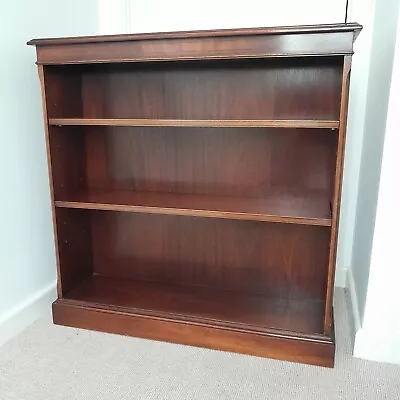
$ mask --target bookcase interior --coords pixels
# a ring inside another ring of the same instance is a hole
[[[271,328],[298,332],[322,334],[327,283],[332,201],[336,163],[337,139],[343,62],[341,57],[273,59],[45,66],[45,83],[51,159],[62,292],[66,298],[188,320],[209,321],[221,326],[244,325],[256,332]]]
[[[339,120],[343,57],[305,57],[303,58],[283,58],[279,59],[182,61],[155,63],[97,64],[75,65],[57,65],[45,67],[47,106],[48,118],[131,118],[154,119],[279,120]]]
[[[257,331],[269,328],[284,329],[308,333],[322,333],[327,273],[321,266],[325,265],[328,252],[330,231],[327,227],[290,224],[273,224],[256,221],[242,221],[169,215],[153,215],[133,213],[58,208],[57,213],[59,252],[63,290],[66,298],[108,305],[149,311],[157,315],[176,315],[195,320],[212,320],[220,324],[237,322]]]

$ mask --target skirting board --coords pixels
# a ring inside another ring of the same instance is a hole
[[[362,327],[359,311],[357,294],[351,268],[349,268],[348,271],[347,283],[350,303],[350,312],[354,329],[353,338],[354,336],[354,348],[353,353],[354,357],[381,362],[391,363],[400,365],[400,332],[388,331],[382,328],[378,331],[370,331]]]
[[[39,317],[47,312],[50,312],[52,302],[57,298],[56,287],[56,283],[55,281],[38,291],[6,313],[0,316],[0,346],[15,336],[36,320]]]
[[[337,266],[335,274],[335,287],[346,288],[347,286],[348,267],[341,267]]]
[[[350,306],[350,310],[349,310],[353,324],[352,325],[354,329],[354,336],[361,328],[361,319],[358,304],[359,304],[354,279],[351,268],[347,268],[347,289],[349,294]]]

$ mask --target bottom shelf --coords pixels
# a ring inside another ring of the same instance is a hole
[[[94,275],[66,296],[53,303],[53,319],[56,324],[188,345],[310,364],[330,367],[334,365],[335,346],[333,328],[330,335],[315,334],[322,320],[322,303],[317,301],[280,300],[231,292],[218,291],[204,288],[170,286],[147,282],[104,277]]]
[[[93,275],[76,288],[66,295],[66,298],[96,305],[118,308],[141,315],[191,322],[208,323],[217,326],[249,330],[256,332],[265,332],[274,329],[309,334],[317,334],[322,332],[324,302],[319,300],[277,299],[258,295],[200,287],[169,285],[145,281]]]

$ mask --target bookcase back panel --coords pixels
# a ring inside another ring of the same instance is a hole
[[[162,128],[86,127],[86,153],[87,184],[90,189],[150,191],[252,197],[265,195],[272,190],[281,189],[296,192],[318,191],[324,193],[329,200],[332,194],[336,154],[337,131],[317,129],[222,128]],[[65,136],[74,136],[70,128],[58,128],[65,131]]]
[[[57,238],[59,265],[62,293],[65,294],[81,283],[85,279],[92,275],[93,271],[92,243],[91,238],[91,217],[89,213],[79,210],[57,208],[55,215],[57,226]]]
[[[57,66],[55,67],[48,67],[44,68],[44,83],[45,87],[47,116],[50,118],[58,116],[65,118],[74,118],[82,115],[82,72],[80,68],[72,68],[69,66]]]
[[[318,119],[335,120],[339,118],[341,78],[343,57],[327,57],[322,59],[316,58],[293,59],[287,58],[267,60],[243,60],[151,63],[139,64],[108,64],[59,67],[47,67],[54,82],[59,69],[59,81],[66,79],[67,83],[51,84],[52,92],[46,96],[51,106],[47,108],[50,118],[71,117],[71,107],[76,111],[75,117],[94,118],[202,119]],[[81,84],[81,93],[77,91],[77,105],[82,101],[82,109],[76,106],[55,107],[52,97],[60,103],[66,87],[72,84],[68,92],[74,91],[77,85]],[[63,72],[66,68],[70,69],[67,75]]]
[[[203,286],[261,294],[269,296],[324,299],[326,286],[328,250],[330,234],[330,229],[326,227],[306,226],[243,221],[222,220],[164,215],[151,215],[102,211],[84,211],[91,213],[93,245],[94,272],[102,275],[141,279],[167,283]]]
[[[63,127],[49,126],[49,137],[51,168],[54,194],[55,199],[61,199],[66,198],[73,193],[81,192],[87,188],[86,169],[86,160],[85,155],[86,151],[85,136],[85,132],[83,127]]]

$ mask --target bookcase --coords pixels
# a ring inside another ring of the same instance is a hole
[[[42,88],[58,273],[58,298],[53,305],[54,323],[63,325],[333,367],[335,348],[332,303],[350,69],[353,43],[362,26],[351,24],[161,33],[33,40],[27,43],[36,46],[38,67]]]

